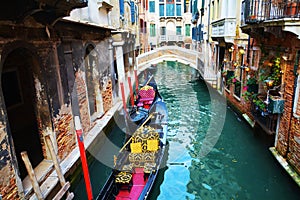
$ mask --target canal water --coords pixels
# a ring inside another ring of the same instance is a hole
[[[274,145],[274,137],[265,135],[257,129],[252,129],[245,121],[226,105],[225,99],[202,81],[195,78],[196,71],[188,66],[175,62],[163,62],[158,65],[155,75],[159,90],[167,105],[169,114],[168,131],[168,153],[166,157],[166,163],[160,172],[149,199],[170,200],[182,200],[186,199],[205,200],[232,200],[236,199],[245,200],[295,200],[300,199],[300,189],[286,172],[282,168],[272,155],[268,148]],[[94,197],[96,196],[100,186],[104,184],[104,180],[109,174],[109,167],[96,157],[90,166]],[[120,146],[123,140],[122,136],[122,128],[115,127],[108,135],[108,140],[112,140],[115,145]],[[76,199],[86,199],[85,191],[83,180],[79,180],[79,184],[74,189]],[[112,157],[115,151],[102,148],[101,156]]]

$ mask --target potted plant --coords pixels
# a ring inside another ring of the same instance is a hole
[[[258,83],[256,78],[254,77],[250,77],[247,81],[247,91],[251,93],[258,93]]]
[[[261,115],[264,116],[268,115],[267,106],[264,101],[259,98],[254,98],[253,101],[254,105],[255,103],[256,109],[259,113],[260,112]]]

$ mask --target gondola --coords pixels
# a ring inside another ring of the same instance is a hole
[[[156,102],[161,100],[162,98],[159,92],[158,93],[157,85],[152,75],[148,75],[148,78],[139,90],[137,95],[136,96],[133,106],[129,108],[128,114],[126,117],[126,121],[127,129],[129,133],[133,133],[147,118]]]
[[[146,118],[138,126],[138,127],[120,150],[118,155],[114,157],[114,168],[109,178],[105,184],[97,198],[97,199],[105,200],[118,199],[116,200],[124,199],[141,200],[147,198],[156,179],[158,172],[162,166],[161,165],[164,157],[166,146],[167,127],[168,113],[166,105],[161,97],[158,93],[154,101],[149,108],[149,113]]]

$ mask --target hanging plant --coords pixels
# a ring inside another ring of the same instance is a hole
[[[266,60],[263,64],[263,65],[259,70],[259,81],[264,82],[267,80],[273,80],[273,86],[277,86],[281,84],[281,68],[280,64],[281,64],[280,56],[278,56],[271,60],[271,62]]]
[[[281,62],[280,57],[276,57],[273,62],[273,65],[271,69],[271,74],[269,78],[272,80],[274,80],[274,86],[277,86],[281,84],[281,65],[280,67]]]

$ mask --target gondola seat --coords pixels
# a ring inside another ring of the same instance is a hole
[[[121,189],[125,189],[129,191],[130,191],[131,188],[133,184],[132,181],[132,174],[129,172],[122,171],[120,172],[119,173],[115,175],[115,183],[118,185],[118,189],[123,190]]]
[[[143,87],[142,87],[139,92],[139,97],[137,105],[139,107],[143,107],[147,109],[149,109],[151,105],[152,104],[155,97],[155,91],[153,87],[148,85],[147,85]]]

